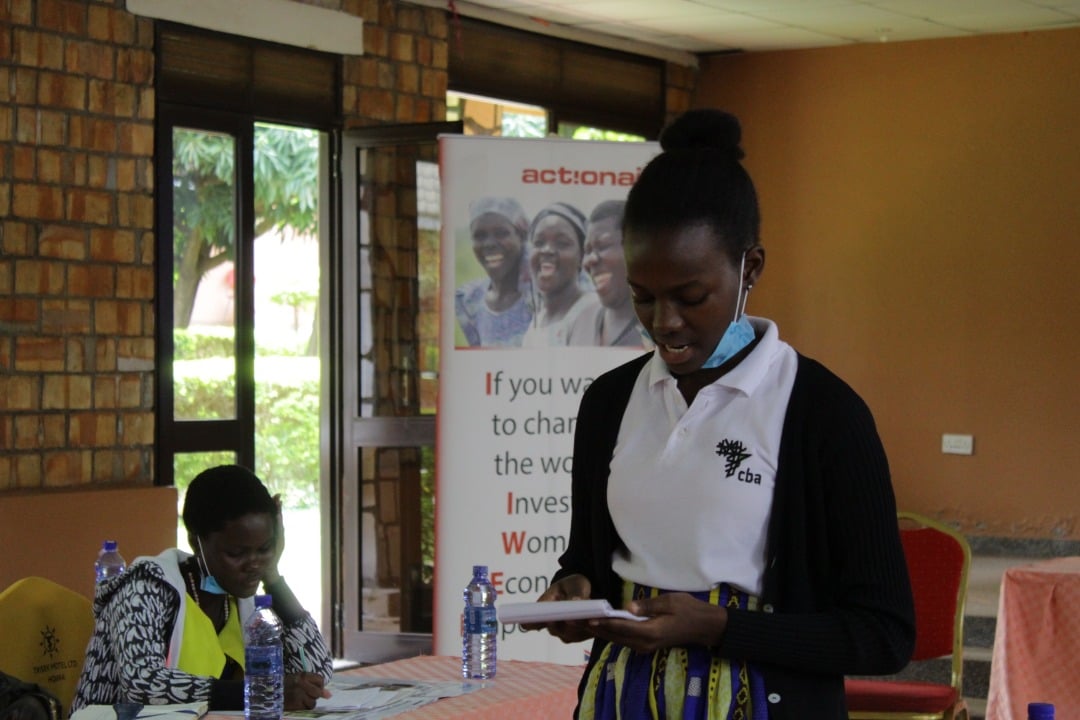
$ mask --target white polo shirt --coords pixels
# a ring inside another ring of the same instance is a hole
[[[613,522],[629,553],[613,555],[613,569],[624,579],[667,590],[702,591],[724,582],[753,595],[760,595],[765,562],[766,540],[783,424],[797,368],[795,349],[779,339],[777,325],[767,319],[750,317],[760,341],[747,357],[717,381],[701,389],[689,408],[664,362],[656,355],[641,369],[622,420],[610,468],[607,498]]]

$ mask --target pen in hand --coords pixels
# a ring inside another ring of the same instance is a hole
[[[311,674],[311,667],[303,647],[300,647],[299,652],[303,672]],[[325,687],[320,687],[320,696],[324,698],[332,697],[330,691]],[[322,685],[322,680],[320,677],[319,682],[320,686]]]

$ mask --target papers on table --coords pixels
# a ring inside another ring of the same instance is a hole
[[[638,621],[647,620],[645,616],[633,615],[627,611],[614,609],[606,599],[512,603],[497,606],[498,620],[503,623],[542,623],[566,620],[575,620],[597,618],[617,618]]]
[[[138,708],[137,713],[133,716],[134,720],[148,720],[152,718],[156,720],[196,720],[207,713],[207,702],[179,704],[144,705]],[[81,708],[71,715],[71,720],[117,720],[118,713],[114,705],[89,705]]]
[[[459,681],[422,681],[386,678],[350,678],[335,678],[328,687],[332,694],[331,698],[319,698],[314,710],[301,712],[286,711],[286,718],[326,718],[331,715],[331,720],[380,720],[418,708],[441,698],[458,696],[481,688],[483,683]]]
[[[145,705],[136,716],[136,720],[145,720],[149,718],[155,718],[155,720],[195,720],[207,714],[208,710],[208,702],[197,702],[199,703],[159,705]]]

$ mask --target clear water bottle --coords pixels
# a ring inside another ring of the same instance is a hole
[[[245,661],[244,694],[246,720],[279,720],[283,714],[284,692],[284,678],[282,632],[282,623],[271,608],[272,600],[270,595],[256,595],[255,600],[255,609],[244,625]]]
[[[473,577],[463,592],[464,602],[464,616],[462,662],[462,674],[464,678],[475,679],[489,679],[496,675],[496,640],[498,625],[495,606],[496,592],[488,576],[488,568],[484,565],[475,565],[473,569]]]
[[[123,574],[126,569],[126,562],[118,551],[118,543],[114,540],[105,540],[95,562],[96,583],[101,583],[113,577]]]
[[[1054,720],[1055,714],[1055,708],[1053,704],[1047,703],[1029,703],[1028,708],[1028,720]]]

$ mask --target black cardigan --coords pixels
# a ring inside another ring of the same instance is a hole
[[[893,673],[909,661],[915,638],[913,602],[896,519],[896,509],[886,457],[868,407],[850,387],[819,363],[801,356],[784,422],[767,543],[767,558],[760,612],[731,610],[723,641],[714,651],[724,657],[749,660],[764,672],[771,719],[840,720],[847,718],[842,676]],[[590,579],[593,597],[605,597],[617,608],[621,603],[622,581],[611,568],[612,553],[625,550],[611,520],[606,501],[609,465],[632,388],[649,355],[644,355],[598,377],[584,393],[577,418],[572,476],[572,517],[569,541],[554,580],[579,572]],[[598,658],[606,641],[595,639],[589,666]]]

